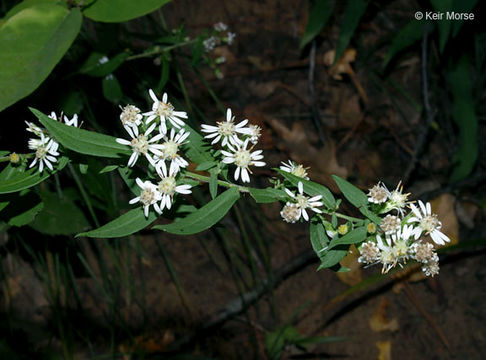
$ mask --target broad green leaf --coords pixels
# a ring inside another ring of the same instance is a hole
[[[454,168],[450,178],[451,181],[457,181],[466,178],[471,172],[476,163],[478,155],[478,119],[475,112],[475,108],[472,85],[472,75],[470,69],[470,63],[468,58],[463,56],[448,73],[448,80],[452,94],[452,115],[455,122],[459,129],[459,147],[453,157]]]
[[[351,39],[359,22],[367,7],[370,2],[369,0],[349,0],[346,8],[343,21],[340,27],[340,32],[337,44],[334,62],[338,61],[348,46]]]
[[[102,87],[103,95],[107,100],[116,104],[120,102],[123,97],[123,92],[121,88],[120,84],[116,77],[111,74],[102,79]]]
[[[423,36],[424,26],[428,26],[426,20],[420,21],[414,19],[408,23],[405,27],[403,27],[393,40],[383,63],[383,67],[386,67],[396,54],[417,42]]]
[[[107,166],[106,166],[102,169],[99,171],[99,174],[107,173],[115,170],[120,166],[118,165],[109,165]]]
[[[440,52],[442,52],[448,40],[451,29],[452,24],[452,20],[449,20],[445,18],[437,21],[438,30],[439,34],[439,46]],[[431,0],[431,3],[435,11],[444,14],[449,11],[453,10],[453,0]]]
[[[112,221],[104,225],[97,229],[75,235],[80,238],[82,236],[96,238],[115,238],[127,236],[143,229],[152,224],[157,218],[158,214],[151,210],[149,214],[148,218],[145,217],[143,207],[140,206],[131,210]]]
[[[478,0],[454,0],[453,3],[453,10],[457,13],[470,13],[474,7],[475,7],[478,2]],[[464,20],[455,20],[453,21],[452,30],[452,36],[455,37],[464,23]],[[477,13],[473,15],[477,16]],[[477,17],[475,17],[476,21]]]
[[[19,227],[27,224],[31,222],[43,207],[42,201],[36,193],[27,189],[14,194],[6,194],[1,196],[0,201],[0,210],[9,205],[0,215],[1,219],[6,222],[11,226]]]
[[[367,233],[366,227],[364,226],[365,227],[360,227],[353,230],[341,237],[337,237],[333,238],[329,244],[328,248],[329,250],[339,245],[344,245],[355,244],[365,240]]]
[[[309,17],[307,25],[304,33],[301,39],[300,44],[301,49],[316,37],[322,30],[327,23],[333,11],[335,3],[335,0],[315,0],[311,7],[309,11]]]
[[[322,195],[322,202],[329,208],[334,208],[335,204],[335,200],[334,197],[328,188],[322,185],[302,178],[294,175],[285,171],[278,169],[275,170],[283,176],[295,186],[297,187],[299,182],[303,183],[304,192],[309,195],[313,196],[318,195]]]
[[[210,152],[211,148],[209,145],[198,132],[193,129],[187,124],[185,124],[184,128],[191,133],[190,134],[186,142],[183,146],[183,150],[186,156],[193,162],[197,164],[201,164],[213,161],[214,163],[214,159]]]
[[[90,226],[89,223],[81,209],[74,203],[72,199],[65,196],[61,199],[55,194],[48,192],[41,192],[40,196],[44,204],[44,208],[38,214],[33,222],[28,225],[42,233],[52,235],[69,235],[77,233],[84,230]]]
[[[357,207],[366,206],[368,205],[368,199],[365,193],[361,190],[347,181],[336,175],[331,175],[346,199],[352,204]]]
[[[150,13],[169,2],[171,0],[139,0],[135,1],[131,0],[98,0],[91,3],[83,9],[83,14],[87,17],[93,20],[103,22],[121,22],[130,20]]]
[[[325,254],[320,258],[321,262],[321,263],[317,269],[317,271],[321,270],[322,269],[331,267],[335,265],[345,257],[348,251],[344,246],[337,246],[339,247],[326,251]]]
[[[288,195],[282,190],[277,189],[269,187],[263,189],[253,188],[249,188],[250,194],[257,203],[271,203],[287,199]]]
[[[198,233],[209,228],[221,220],[239,198],[240,196],[238,189],[236,187],[232,187],[196,211],[192,213],[182,220],[166,225],[158,225],[154,226],[154,229],[163,230],[173,234],[186,235]]]
[[[25,171],[18,167],[9,166],[5,169],[4,169],[0,175],[0,194],[10,193],[15,192],[32,187],[47,179],[52,173],[45,169],[41,174],[38,170],[37,166],[34,167]],[[62,169],[67,164],[68,160],[66,157],[61,157],[58,161],[58,169]],[[2,176],[3,172],[8,172],[8,176]]]
[[[71,45],[79,32],[81,26],[82,18],[80,11],[76,8],[69,10],[62,6],[54,4],[42,3],[24,9],[8,19],[0,28],[0,79],[0,111],[33,92],[46,78],[60,60]]]
[[[58,0],[23,0],[23,1],[11,8],[1,20],[6,21],[10,18],[18,13],[23,10],[30,7],[35,6],[42,4],[50,4],[59,5],[67,7],[67,5],[59,2]]]
[[[113,73],[118,67],[124,63],[129,54],[125,52],[120,53],[105,62],[102,59],[106,59],[106,55],[97,52],[93,52],[82,66],[79,71],[81,73],[92,76],[97,77],[105,77]]]
[[[366,217],[377,225],[380,225],[382,219],[372,211],[365,207],[359,207],[359,211]]]
[[[38,213],[43,209],[44,205],[42,202],[39,202],[26,210],[22,213],[17,215],[17,216],[12,217],[8,220],[8,224],[11,226],[21,227],[33,221]]]
[[[10,202],[11,201],[4,201],[0,200],[0,211],[1,211],[7,207]]]
[[[12,152],[8,151],[0,151],[0,157],[3,157],[8,155]]]
[[[82,154],[97,156],[101,157],[116,158],[129,155],[132,153],[128,146],[122,145],[117,143],[114,137],[73,127],[51,119],[39,111],[31,108],[31,110],[54,138],[66,148]]]
[[[313,248],[316,254],[320,258],[326,254],[324,249],[328,246],[329,240],[324,226],[320,220],[316,218],[311,220],[310,227],[310,240]]]
[[[214,169],[210,171],[210,175],[209,188],[210,194],[212,199],[215,199],[217,195],[218,185],[218,174],[217,169]]]

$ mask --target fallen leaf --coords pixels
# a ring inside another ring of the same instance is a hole
[[[352,286],[362,281],[362,272],[360,263],[358,261],[359,255],[358,251],[354,245],[352,245],[349,250],[347,255],[340,261],[341,266],[351,269],[347,272],[341,272],[335,273],[341,281],[346,284]]]
[[[393,332],[398,330],[399,326],[397,318],[388,319],[386,312],[387,307],[388,308],[389,304],[388,300],[384,297],[382,297],[378,307],[372,316],[369,321],[369,326],[374,332],[391,331]]]
[[[375,343],[379,351],[378,358],[378,360],[391,360],[391,341],[380,341]]]

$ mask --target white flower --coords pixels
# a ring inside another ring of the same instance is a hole
[[[39,172],[43,172],[44,165],[52,171],[53,167],[52,162],[57,162],[56,157],[60,155],[58,151],[59,144],[55,140],[48,137],[41,133],[41,139],[30,139],[28,145],[31,150],[35,150],[35,158],[28,168],[32,168],[38,161],[39,165]]]
[[[179,147],[183,144],[190,134],[190,132],[182,128],[176,135],[174,127],[173,129],[172,127],[169,138],[165,137],[165,141],[162,145],[162,155],[157,157],[157,167],[162,167],[166,170],[166,166],[165,161],[167,160],[171,161],[170,166],[169,172],[175,174],[182,168],[188,167],[189,163],[178,154]]]
[[[317,213],[322,213],[322,211],[317,208],[323,205],[323,203],[317,200],[322,200],[322,195],[318,195],[310,198],[304,195],[303,190],[303,184],[299,181],[298,185],[298,189],[299,193],[295,194],[289,190],[290,189],[285,188],[285,192],[291,197],[295,200],[299,208],[299,219],[301,215],[307,221],[309,221],[309,217],[306,211],[307,208]]]
[[[395,190],[391,191],[391,192],[384,186],[387,192],[388,200],[386,203],[385,208],[380,212],[387,212],[393,210],[397,210],[399,214],[403,217],[404,213],[404,208],[410,203],[408,200],[410,193],[403,193],[403,187],[400,180]]]
[[[378,258],[383,265],[382,273],[386,273],[398,264],[402,266],[411,255],[413,251],[413,247],[409,243],[409,241],[414,232],[413,226],[404,225],[403,227],[391,235],[385,235],[385,241],[383,241],[380,235],[376,235],[377,245],[380,251]]]
[[[187,119],[187,113],[182,111],[174,111],[174,107],[168,102],[168,97],[167,93],[164,93],[161,101],[157,98],[154,92],[150,88],[149,94],[154,102],[152,106],[152,111],[142,114],[149,117],[145,120],[147,124],[158,117],[160,119],[160,123],[163,130],[162,133],[167,133],[167,128],[166,121],[168,120],[173,126],[177,128],[181,128],[186,123],[181,119]]]
[[[120,119],[125,129],[130,135],[132,137],[137,137],[139,134],[138,126],[141,124],[143,116],[140,109],[135,106],[131,105],[127,105],[123,108],[119,107],[123,110],[120,115]]]
[[[423,230],[428,236],[429,234],[434,242],[439,245],[443,245],[451,240],[448,237],[440,231],[442,224],[438,219],[436,214],[432,214],[431,207],[429,202],[425,205],[420,199],[418,202],[420,209],[412,204],[410,206],[414,215],[416,215],[407,220],[410,223],[417,223],[417,226],[414,231],[414,236],[416,240],[422,235]]]
[[[203,41],[203,45],[206,52],[210,52],[214,49],[217,44],[217,41],[215,37],[212,36],[207,39]]]
[[[236,36],[236,34],[231,32],[228,32],[227,35],[226,41],[228,45],[231,45],[233,42]]]
[[[290,223],[294,223],[299,220],[301,215],[301,211],[297,203],[287,202],[280,212],[280,214],[284,221]]]
[[[38,136],[40,137],[44,132],[43,129],[31,122],[25,121],[25,122],[27,126],[26,130],[33,133]]]
[[[78,115],[76,114],[74,114],[72,119],[70,119],[65,115],[63,115],[63,119],[65,123],[67,126],[71,126],[78,127]]]
[[[201,132],[210,133],[204,137],[208,139],[213,139],[211,144],[216,144],[222,137],[222,147],[231,144],[237,146],[241,143],[241,140],[239,139],[237,134],[245,134],[251,136],[251,129],[243,127],[248,123],[248,120],[246,119],[235,125],[233,116],[230,108],[228,108],[226,115],[226,121],[221,122],[217,122],[217,126],[207,125],[205,124],[201,125],[203,131]]]
[[[128,162],[128,166],[130,167],[134,166],[138,159],[139,155],[144,155],[150,163],[154,166],[156,165],[154,160],[149,152],[161,156],[162,154],[161,149],[164,147],[160,144],[155,144],[153,143],[163,138],[164,134],[159,134],[153,137],[149,140],[148,135],[155,129],[156,125],[154,122],[146,131],[143,135],[136,136],[135,138],[134,134],[129,132],[129,134],[132,138],[131,141],[119,138],[116,139],[116,142],[125,145],[131,146],[133,151],[132,155],[130,157]]]
[[[261,135],[261,130],[262,130],[260,126],[254,124],[250,124],[248,127],[250,131],[249,132],[248,136],[250,137],[250,141],[255,145],[258,141]]]
[[[101,57],[98,61],[98,64],[102,65],[103,64],[107,63],[109,60],[110,59],[106,56]]]
[[[227,30],[227,26],[226,24],[222,22],[217,22],[219,23],[214,24],[214,29],[217,31],[222,32]]]
[[[249,174],[251,171],[249,168],[250,165],[260,167],[266,166],[265,162],[259,160],[263,159],[262,150],[259,150],[252,152],[246,149],[249,141],[249,138],[242,144],[237,145],[236,149],[228,143],[229,148],[232,152],[221,150],[222,154],[225,156],[222,161],[227,164],[234,163],[237,167],[234,174],[234,179],[238,180],[241,171],[241,178],[243,182],[250,182]]]
[[[162,210],[165,208],[170,209],[172,204],[174,193],[186,194],[191,194],[191,185],[185,184],[181,185],[177,185],[174,173],[170,171],[167,175],[167,170],[165,166],[161,167],[156,167],[157,172],[161,179],[158,183],[157,187],[157,191],[161,194],[161,198],[160,209]]]
[[[371,203],[380,204],[386,202],[388,198],[389,191],[383,186],[379,183],[375,185],[370,189],[369,190],[368,197],[368,201]]]
[[[304,168],[304,166],[300,164],[297,164],[290,160],[288,160],[288,164],[282,161],[281,164],[280,169],[284,171],[292,174],[299,177],[309,180],[309,178],[307,172],[307,168]]]
[[[141,178],[136,178],[136,182],[138,186],[142,189],[140,196],[134,198],[129,201],[130,204],[134,204],[138,202],[141,202],[144,208],[144,213],[147,218],[149,214],[149,208],[151,204],[159,215],[162,213],[162,210],[157,203],[162,198],[162,194],[157,190],[157,186],[149,181],[142,182]]]

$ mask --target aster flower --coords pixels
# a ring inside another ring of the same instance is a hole
[[[430,203],[428,201],[425,205],[420,199],[418,202],[419,208],[412,204],[410,206],[414,215],[416,215],[407,220],[410,223],[417,223],[417,226],[414,231],[414,234],[416,241],[422,234],[424,231],[426,235],[430,235],[432,239],[436,244],[443,245],[451,240],[448,237],[440,231],[442,224],[438,219],[436,214],[432,214],[431,207]]]
[[[66,125],[69,126],[78,127],[78,115],[76,114],[74,114],[72,118],[73,119],[69,119],[66,115],[63,115],[63,119]]]
[[[385,234],[390,234],[394,232],[395,232],[401,228],[401,219],[396,216],[387,214],[389,215],[385,216],[380,224],[380,228],[384,231]]]
[[[252,144],[256,145],[261,135],[261,130],[262,130],[260,126],[253,124],[251,124],[248,126],[249,130],[250,130],[248,135]]]
[[[403,187],[400,180],[396,188],[396,189],[390,192],[385,185],[383,185],[387,192],[388,199],[383,210],[380,212],[384,213],[394,210],[396,210],[403,218],[404,214],[404,210],[411,202],[407,200],[411,193],[403,193]]]
[[[375,242],[371,241],[368,241],[363,243],[359,251],[361,256],[358,258],[358,262],[368,264],[372,264],[377,262],[378,261],[380,249],[377,246]]]
[[[158,161],[158,167],[162,167],[166,169],[165,161],[167,160],[171,161],[170,166],[169,172],[175,174],[182,168],[188,167],[189,163],[178,154],[179,147],[184,144],[184,142],[191,133],[182,128],[176,135],[174,128],[172,128],[169,137],[165,137],[165,141],[162,145],[162,155],[157,157]]]
[[[280,214],[284,221],[290,223],[294,223],[299,220],[301,215],[301,211],[298,204],[290,202],[287,202],[280,212]]]
[[[379,183],[375,185],[369,190],[368,196],[368,200],[370,203],[381,204],[387,201],[389,192],[386,188]]]
[[[122,111],[120,115],[120,119],[124,128],[130,135],[133,138],[138,136],[139,132],[138,128],[142,121],[143,117],[139,108],[133,105],[126,105],[124,108],[120,107]]]
[[[230,164],[234,163],[237,167],[234,174],[234,179],[238,180],[241,172],[241,178],[243,182],[250,182],[249,174],[251,171],[249,168],[250,165],[260,167],[266,166],[265,162],[259,160],[263,159],[262,150],[259,150],[251,152],[251,149],[247,150],[249,139],[246,139],[244,143],[239,145],[235,148],[228,143],[228,147],[232,152],[222,150],[221,153],[225,156],[222,161],[227,164]]]
[[[39,165],[39,172],[43,173],[44,166],[46,166],[49,170],[53,171],[53,167],[52,163],[57,161],[56,157],[60,155],[58,151],[59,145],[55,140],[48,137],[41,133],[41,139],[30,139],[28,143],[28,148],[35,151],[35,157],[33,161],[28,167],[31,168],[38,163]]]
[[[136,178],[136,182],[138,186],[142,189],[140,196],[134,198],[129,201],[130,204],[134,204],[138,202],[142,203],[144,209],[144,213],[147,218],[149,214],[149,208],[152,204],[157,213],[162,215],[162,210],[157,203],[162,198],[162,194],[157,190],[157,186],[149,181],[143,182],[140,178]]]
[[[214,29],[217,31],[221,32],[226,31],[228,27],[227,26],[226,24],[222,22],[217,22],[219,23],[214,24]]]
[[[144,133],[135,137],[134,134],[129,132],[129,134],[132,138],[131,141],[119,138],[116,139],[116,142],[123,145],[131,146],[133,151],[132,155],[130,157],[128,162],[128,166],[130,167],[134,166],[138,159],[139,155],[144,155],[151,164],[155,167],[155,161],[150,153],[161,156],[162,152],[161,151],[163,147],[161,144],[153,144],[163,138],[164,134],[159,134],[149,139],[149,136],[157,126],[154,122]]]
[[[318,201],[322,199],[322,195],[318,195],[313,197],[308,197],[304,195],[302,182],[299,181],[298,186],[298,193],[294,193],[285,187],[285,192],[292,198],[293,198],[298,206],[299,210],[299,219],[301,215],[306,221],[309,221],[309,217],[307,213],[306,209],[309,209],[317,213],[321,213],[323,212],[317,208],[323,206],[323,202]]]
[[[211,36],[203,41],[203,44],[205,51],[209,53],[210,52],[214,49],[217,44],[217,41],[215,37],[213,36]]]
[[[236,146],[240,144],[241,140],[239,139],[237,134],[243,134],[251,136],[251,129],[243,127],[248,123],[248,120],[246,119],[235,125],[234,120],[231,109],[229,107],[226,114],[226,121],[221,122],[217,122],[217,126],[207,125],[205,124],[201,125],[202,131],[209,134],[204,137],[207,139],[213,139],[211,144],[216,144],[222,138],[222,146],[227,146],[225,145],[231,144]]]
[[[157,172],[161,179],[157,185],[157,191],[161,194],[161,198],[160,209],[162,210],[165,208],[170,209],[172,205],[173,198],[176,193],[183,194],[189,194],[193,191],[190,190],[192,186],[187,184],[179,185],[178,186],[175,178],[175,174],[170,170],[168,175],[166,167],[157,166],[156,168]]]
[[[383,240],[380,235],[376,235],[377,245],[380,251],[378,258],[383,265],[382,273],[386,273],[398,264],[401,266],[412,254],[412,248],[409,243],[413,234],[414,230],[413,226],[404,225],[404,226],[394,233],[390,235],[385,235]]]
[[[228,45],[231,45],[233,42],[236,36],[236,33],[230,32],[227,33],[226,41]]]
[[[282,161],[281,164],[280,169],[284,171],[292,174],[299,177],[309,180],[309,178],[307,172],[307,168],[300,164],[298,164],[288,159],[288,163],[286,163]]]
[[[182,111],[174,111],[174,107],[168,102],[168,97],[167,92],[163,94],[162,100],[159,100],[156,96],[154,92],[150,88],[149,94],[154,102],[152,106],[152,111],[142,114],[147,117],[146,122],[148,124],[158,117],[163,131],[160,131],[165,134],[167,132],[167,128],[166,121],[168,120],[173,126],[177,128],[181,128],[186,123],[181,119],[187,119],[187,113]]]
[[[31,122],[25,121],[25,122],[27,126],[26,130],[29,132],[34,133],[35,135],[40,137],[44,132],[44,130],[38,126]]]

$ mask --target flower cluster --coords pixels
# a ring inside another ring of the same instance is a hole
[[[322,195],[312,196],[314,197],[308,197],[304,195],[303,183],[299,181],[297,186],[298,190],[298,194],[293,192],[287,188],[285,188],[285,192],[290,196],[291,200],[287,202],[280,213],[281,216],[285,222],[294,223],[302,217],[305,221],[309,221],[309,216],[306,210],[308,209],[320,214],[322,212],[317,208],[323,206],[323,202],[318,201],[322,199]]]
[[[202,132],[206,133],[205,138],[211,140],[211,144],[213,145],[221,141],[222,151],[223,156],[222,162],[226,164],[232,164],[236,165],[236,169],[234,173],[234,179],[238,180],[241,173],[241,178],[243,182],[250,182],[249,174],[252,172],[249,166],[263,167],[267,164],[261,160],[263,159],[262,150],[253,151],[254,144],[256,145],[261,134],[261,128],[256,125],[244,126],[248,124],[248,120],[246,119],[235,125],[235,119],[232,115],[232,111],[228,107],[226,115],[226,121],[217,122],[217,126],[202,124]],[[250,141],[252,146],[248,148]]]
[[[221,22],[217,22],[219,23],[214,24],[212,34],[207,39],[203,41],[204,48],[206,52],[210,52],[217,46],[223,43],[230,45],[232,44],[237,34],[228,31],[228,26]]]
[[[141,191],[140,195],[130,200],[130,204],[141,203],[144,209],[144,214],[148,218],[150,206],[160,215],[164,209],[171,209],[175,193],[186,194],[191,193],[191,185],[177,183],[181,181],[180,171],[190,165],[180,154],[181,146],[188,142],[189,132],[184,127],[187,116],[186,112],[176,111],[168,99],[167,93],[163,94],[162,99],[158,99],[153,91],[149,90],[150,97],[153,101],[152,110],[144,113],[134,105],[127,105],[121,109],[120,120],[131,140],[116,138],[117,143],[131,147],[132,153],[128,161],[128,166],[133,167],[141,156],[145,157],[154,170],[153,175],[158,177],[154,184],[151,180],[142,181],[139,177],[135,180]]]
[[[380,183],[369,189],[368,201],[373,212],[380,215],[384,215],[377,231],[369,235],[367,239],[360,247],[360,263],[371,264],[381,263],[383,267],[381,272],[385,273],[397,265],[401,266],[409,260],[414,260],[422,264],[422,271],[428,276],[433,276],[439,273],[438,256],[434,250],[433,244],[427,241],[425,237],[430,236],[432,242],[438,245],[443,245],[451,240],[445,234],[440,231],[442,224],[432,212],[430,203],[424,204],[420,199],[417,206],[408,200],[409,194],[404,194],[400,183],[394,191],[389,191],[384,184]]]
[[[54,140],[45,129],[38,126],[33,123],[26,121],[27,131],[32,133],[37,137],[28,139],[28,148],[34,152],[34,159],[29,166],[29,168],[33,168],[37,163],[39,172],[43,172],[45,168],[47,168],[52,171],[54,170],[53,163],[56,163],[59,156],[59,143]],[[65,125],[78,127],[78,115],[74,114],[73,118],[69,119],[66,115],[57,116],[54,111],[50,113],[49,118],[60,121],[64,121]]]

